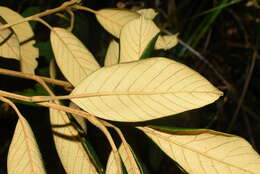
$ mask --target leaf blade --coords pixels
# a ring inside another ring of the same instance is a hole
[[[161,132],[147,127],[139,127],[140,131],[141,130],[149,137],[168,155],[174,160],[178,162],[186,171],[192,174],[214,173],[229,174],[250,173],[255,174],[259,171],[260,167],[260,158],[258,154],[254,151],[250,144],[243,139],[237,136],[225,135],[221,133],[208,131],[206,134],[205,130],[200,133],[197,129],[194,134],[192,130],[188,131],[192,134],[190,136],[186,130],[187,135],[176,135],[168,133]],[[241,154],[244,157],[241,160]]]
[[[13,33],[12,32],[8,27],[7,29],[1,30],[0,31],[0,56],[6,58],[10,58],[18,60],[20,60],[20,51],[19,42],[17,36]],[[2,25],[1,22],[0,25]]]
[[[178,37],[177,39],[178,34],[173,34],[175,35],[171,35],[159,36],[157,41],[155,45],[155,49],[162,49],[166,50],[170,49],[178,44]]]
[[[120,63],[119,62],[119,44],[114,40],[112,40],[109,45],[108,48],[105,58],[105,62],[104,65],[106,66],[110,66],[116,64]]]
[[[138,18],[140,15],[137,13],[129,10],[113,9],[101,9],[96,12],[96,17],[98,21],[109,33],[118,38],[119,38],[120,33],[123,26],[132,20]]]
[[[33,173],[46,174],[38,147],[34,135],[28,123],[23,117],[19,117],[15,130],[13,139],[9,149],[8,156],[8,166],[7,164],[8,172],[10,174],[14,174],[19,173],[24,174]]]
[[[217,100],[223,93],[211,85],[206,79],[196,72],[182,64],[166,58],[150,58],[134,62],[121,64],[102,68],[85,79],[72,91],[71,95],[81,95],[84,97],[71,99],[75,103],[80,107],[86,111],[101,118],[116,121],[142,121],[154,119],[175,114],[204,106]]]
[[[125,167],[128,174],[139,174],[141,173],[137,164],[135,160],[135,158],[132,153],[134,153],[133,152],[128,144],[124,143],[122,143],[118,149],[120,155]],[[118,168],[113,165],[116,165],[114,154],[111,152],[108,159],[106,171],[106,174],[112,174],[117,173]]]
[[[93,174],[97,174],[97,172],[95,168],[91,162],[87,154],[79,140],[78,133],[70,124],[70,121],[67,116],[66,113],[52,109],[50,109],[50,117],[51,123],[53,127],[52,129],[54,132],[54,140],[56,148],[62,163],[66,171],[67,172],[71,174],[77,174],[84,173]]]
[[[21,55],[20,59],[21,63],[21,68],[22,72],[33,74],[34,74],[34,71],[38,64],[36,60],[39,56],[39,54],[38,50],[35,46],[34,48],[35,40],[31,40],[34,36],[33,30],[31,28],[29,23],[28,22],[25,22],[18,24],[11,27],[17,36],[20,44],[20,53]],[[6,7],[0,6],[0,15],[7,23],[11,23],[22,19],[24,18],[18,13]]]
[[[147,19],[153,20],[157,15],[157,13],[154,9],[150,8],[146,8],[148,9],[141,9],[137,11],[139,14],[143,16]]]
[[[66,30],[62,28],[54,28],[51,32],[51,43],[57,64],[63,73],[66,78],[75,86],[83,79],[94,71],[101,67],[99,65],[96,61],[94,57],[80,41],[80,40],[76,38],[73,34]]]
[[[126,24],[122,29],[121,33],[120,34],[120,63],[138,60],[142,55],[147,46],[152,40],[160,31],[159,29],[152,20],[149,20],[142,16],[137,19],[135,19]]]

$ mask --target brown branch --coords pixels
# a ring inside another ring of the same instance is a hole
[[[26,79],[35,80],[39,78],[43,80],[48,83],[54,84],[59,86],[63,86],[64,88],[69,89],[73,88],[72,84],[69,84],[71,83],[65,81],[59,80],[54,79],[45,77],[32,74],[25,73],[21,72],[13,71],[14,70],[9,70],[1,68],[0,69],[0,74],[16,77],[22,78]]]
[[[90,8],[78,5],[74,5],[72,8],[86,11],[91,13],[95,14],[98,12],[96,10],[90,9]]]
[[[14,103],[10,100],[4,97],[0,96],[0,101],[1,101],[5,103],[6,103],[12,107],[18,116],[19,118],[23,117],[19,110]]]
[[[28,21],[37,19],[38,18],[52,14],[56,13],[60,11],[62,11],[68,8],[69,7],[70,7],[79,3],[81,1],[77,0],[70,0],[72,1],[67,1],[63,3],[63,4],[56,8],[50,9],[40,13],[24,18],[20,20],[15,21],[11,23],[10,23],[0,26],[0,30],[2,30],[6,28],[8,28],[15,25]]]
[[[53,103],[47,102],[38,102],[40,103],[35,103],[37,104],[46,107],[55,109],[61,111],[77,115],[84,117],[89,121],[103,132],[108,140],[112,148],[112,150],[118,160],[120,157],[116,146],[112,137],[110,133],[107,129],[101,122],[101,121],[94,116],[86,112],[68,107],[60,105],[60,104]],[[31,102],[31,97],[24,96],[1,90],[0,91],[0,98],[1,96],[3,97],[15,99],[24,101]],[[49,94],[52,96],[56,96],[49,90],[47,91],[51,93]],[[120,166],[121,168],[121,165]]]

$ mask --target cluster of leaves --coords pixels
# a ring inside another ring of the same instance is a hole
[[[169,49],[177,44],[177,35],[162,35],[153,20],[157,13],[152,9],[144,9],[137,11],[132,11],[116,9],[103,9],[98,11],[92,11],[102,26],[116,38],[110,42],[105,58],[105,67],[100,67],[92,53],[67,29],[50,26],[43,21],[39,20],[51,29],[50,40],[56,63],[67,80],[75,87],[69,96],[57,97],[52,93],[48,96],[38,96],[31,99],[38,102],[53,100],[55,104],[60,104],[56,99],[62,98],[71,100],[70,107],[80,110],[78,107],[97,118],[113,121],[126,122],[135,122],[151,120],[175,114],[202,107],[215,101],[223,94],[197,72],[178,62],[162,57],[148,57],[153,49]],[[257,173],[260,169],[260,159],[258,154],[254,151],[249,143],[240,137],[204,129],[181,129],[149,126],[151,127],[134,127],[148,136],[171,158],[175,161],[186,171],[191,174],[212,173]],[[91,154],[87,152],[78,140],[82,138],[77,129],[71,125],[71,122],[66,112],[50,108],[50,116],[56,148],[62,163],[67,173],[104,173],[103,168],[99,166],[98,160],[94,159]],[[16,107],[8,100],[2,97],[2,101],[9,103],[15,110],[19,117],[8,155],[8,173],[45,173],[44,165],[30,126]],[[37,64],[35,60],[38,56],[38,50],[33,46],[34,40],[27,41],[34,35],[28,22],[24,22],[0,31],[1,40],[0,53],[2,57],[14,58],[20,61],[22,72],[33,74]],[[125,140],[121,131],[109,123],[101,122],[106,126],[116,129],[122,141],[118,149],[121,160],[117,156],[117,152],[112,150],[107,162],[106,173],[145,173],[141,163]],[[0,14],[6,24],[24,19],[19,14],[5,7],[1,7]],[[86,128],[84,124],[85,117],[74,115],[86,133]],[[89,9],[75,5],[75,9]],[[55,68],[51,66],[50,71],[55,72]],[[55,73],[50,73],[53,79]],[[72,140],[64,138],[69,136]],[[122,168],[119,161],[122,161]]]

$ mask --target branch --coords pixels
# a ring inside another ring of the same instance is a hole
[[[22,78],[26,79],[35,80],[39,78],[43,80],[48,83],[55,84],[55,85],[62,86],[67,89],[71,89],[73,88],[72,84],[69,84],[71,83],[65,81],[59,80],[54,79],[45,77],[32,74],[25,73],[21,72],[14,71],[12,70],[8,70],[6,69],[0,68],[0,74],[16,77]]]
[[[65,112],[70,113],[81,116],[85,118],[98,128],[104,133],[108,140],[112,148],[112,150],[118,160],[120,157],[116,146],[110,133],[107,129],[101,122],[101,121],[94,116],[86,112],[68,107],[60,105],[60,104],[53,103],[47,102],[38,102],[40,103],[35,103],[37,104],[46,107],[55,109],[61,111]],[[0,90],[0,98],[1,96],[3,97],[15,99],[30,102],[32,102],[30,97],[20,95],[11,93],[6,91]],[[54,96],[54,95],[51,91],[49,95]]]
[[[56,13],[60,11],[62,11],[68,8],[69,7],[70,7],[79,3],[81,1],[77,0],[73,0],[65,2],[63,4],[56,8],[50,9],[40,13],[27,17],[17,21],[0,26],[0,30],[2,30],[18,24],[28,21],[37,19],[41,17]]]

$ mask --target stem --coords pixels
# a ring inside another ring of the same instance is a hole
[[[122,144],[126,150],[126,154],[127,153],[129,157],[132,156],[133,156],[132,151],[129,144],[127,142],[123,134],[119,128],[106,121],[102,120],[100,120],[102,124],[108,127],[110,127],[114,129],[117,133],[122,141]],[[137,170],[136,169],[137,164],[135,167],[135,164],[131,163],[134,162],[129,159],[130,161],[129,160],[131,167],[131,169]],[[121,163],[119,162],[121,162],[120,157],[118,160],[116,157],[117,166],[121,167]],[[120,169],[122,168],[118,168],[118,171],[122,170]]]
[[[52,30],[52,26],[50,26],[47,22],[40,18],[34,18],[36,19],[32,19],[41,23],[51,30]]]
[[[52,108],[57,110],[66,112],[81,116],[85,118],[98,128],[104,133],[108,140],[111,146],[113,153],[115,154],[116,158],[120,160],[120,157],[116,146],[110,133],[104,125],[94,116],[86,112],[79,110],[70,108],[70,107],[63,106],[59,104],[52,103],[46,102],[40,102],[36,104],[46,107],[51,108]],[[31,102],[31,97],[24,96],[16,94],[11,93],[6,91],[0,90],[0,96],[24,101]],[[51,95],[55,95],[52,93],[51,91]],[[121,168],[121,165],[120,166]]]
[[[0,96],[1,96],[14,99],[25,101],[29,102],[33,102],[31,100],[31,97],[24,96],[17,94],[12,93],[1,90],[0,91]]]
[[[116,131],[123,143],[124,143],[128,144],[123,134],[119,128],[108,122],[103,120],[101,120],[101,123],[107,127],[111,127],[112,128]]]
[[[78,5],[74,5],[73,8],[86,11],[91,13],[95,14],[98,12],[96,10],[90,9],[90,8]]]
[[[56,13],[65,9],[71,6],[73,6],[79,3],[79,1],[73,0],[65,2],[62,5],[56,8],[47,10],[43,12],[27,17],[17,21],[15,21],[11,23],[0,26],[0,30],[2,30],[6,28],[8,28],[15,25],[28,21],[37,19],[38,18],[52,14]]]
[[[43,80],[48,83],[54,84],[59,86],[63,86],[64,88],[69,89],[73,88],[73,87],[70,83],[65,81],[59,80],[54,79],[45,77],[32,74],[22,73],[24,72],[19,72],[11,70],[7,70],[7,69],[0,68],[0,74],[16,77],[27,79],[34,80],[37,78],[39,78]]]
[[[10,100],[4,97],[0,96],[0,101],[1,101],[8,104],[9,105],[14,109],[17,114],[19,118],[24,117],[22,115],[14,103]]]
[[[67,9],[67,11],[70,16],[70,25],[68,29],[68,31],[72,32],[73,28],[74,28],[75,20],[75,16],[74,12],[70,9]]]

